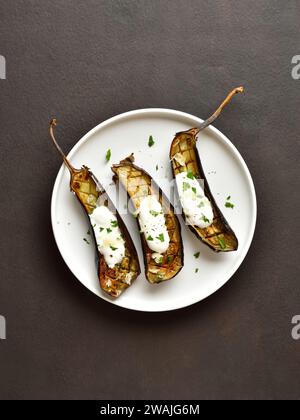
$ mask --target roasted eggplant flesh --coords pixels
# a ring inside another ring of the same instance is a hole
[[[97,250],[98,264],[98,273],[101,288],[108,294],[113,297],[117,297],[130,286],[140,273],[140,267],[136,249],[125,225],[100,183],[89,169],[85,165],[80,169],[75,169],[66,158],[58,145],[54,137],[53,128],[56,124],[53,120],[50,126],[50,133],[53,141],[56,147],[62,156],[64,161],[70,172],[71,177],[70,184],[71,191],[73,191],[84,209],[87,215],[91,215],[97,206],[107,206],[116,217],[121,233],[125,243],[125,255],[120,264],[116,264],[112,269],[108,266],[103,255]],[[91,224],[91,229],[96,243],[93,227]]]
[[[99,257],[99,265],[98,269],[101,288],[110,295],[117,298],[124,290],[128,288],[137,277],[140,271],[137,253],[127,230],[119,215],[117,213],[117,219],[126,243],[125,250],[125,256],[120,264],[112,268],[108,267],[102,254],[98,251]],[[70,185],[71,189],[76,195],[82,205],[89,215],[93,212],[97,205],[107,205],[112,206],[105,192],[93,175],[85,166],[80,171],[76,171],[72,177]]]
[[[185,132],[181,132],[176,135],[171,145],[170,156],[174,178],[181,172],[190,172],[198,179],[204,181],[204,192],[206,196],[212,204],[214,216],[213,223],[208,227],[203,229],[199,227],[189,225],[189,228],[207,245],[216,252],[228,252],[238,250],[238,241],[236,236],[232,230],[218,207],[209,187],[200,159],[196,144],[198,129],[192,129]]]
[[[145,263],[147,280],[151,283],[159,283],[171,279],[179,273],[183,266],[183,249],[180,225],[171,205],[161,190],[153,180],[150,175],[140,168],[134,165],[134,158],[132,154],[131,156],[116,165],[113,165],[112,170],[115,174],[114,178],[115,182],[120,181],[122,185],[126,190],[130,199],[134,206],[135,210],[138,210],[144,198],[154,195],[161,204],[165,218],[166,225],[170,239],[170,243],[168,249],[163,255],[162,259],[158,262],[153,259],[153,252],[149,247],[143,233],[141,233],[141,237]]]

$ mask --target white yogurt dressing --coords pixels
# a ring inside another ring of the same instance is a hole
[[[99,252],[104,256],[105,261],[109,268],[114,268],[116,265],[121,263],[125,255],[125,242],[122,236],[120,229],[118,225],[118,221],[115,215],[110,211],[108,207],[103,205],[95,208],[93,212],[90,216],[91,224],[92,224]]]
[[[186,216],[186,220],[188,224],[202,228],[206,228],[210,226],[213,222],[214,215],[212,206],[209,200],[205,195],[203,190],[200,184],[196,178],[190,173],[186,172],[182,172],[176,176],[176,181],[180,199],[181,204],[184,212]]]
[[[169,248],[170,240],[162,207],[160,203],[154,195],[149,195],[143,199],[137,212],[142,233],[144,234],[148,245],[150,249],[157,254],[153,254],[155,260],[160,259],[162,254]]]

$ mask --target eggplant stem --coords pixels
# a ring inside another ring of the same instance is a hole
[[[245,92],[243,87],[238,87],[231,91],[216,111],[206,120],[197,128],[192,129],[193,133],[195,136],[200,133],[199,132],[203,130],[214,122],[219,116],[222,112],[223,110],[229,103],[236,94]]]
[[[75,168],[73,167],[67,158],[56,140],[54,133],[54,129],[57,125],[57,121],[56,119],[52,119],[50,122],[50,126],[49,129],[51,138],[55,147],[62,157],[65,164],[69,170],[72,176],[73,173],[76,172]]]

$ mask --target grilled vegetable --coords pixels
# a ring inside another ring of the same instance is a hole
[[[109,209],[115,220],[114,224],[120,231],[125,249],[124,256],[120,262],[112,267],[108,265],[104,256],[99,250],[99,245],[97,250],[98,264],[98,274],[101,288],[108,294],[113,297],[117,297],[130,286],[140,273],[140,267],[136,249],[125,225],[120,216],[107,195],[104,189],[90,170],[85,165],[80,169],[75,169],[67,159],[57,142],[54,135],[54,128],[56,125],[56,120],[50,121],[50,134],[53,142],[56,148],[61,155],[71,175],[70,188],[75,194],[88,216],[92,215],[95,209],[101,206],[105,206]],[[93,226],[91,226],[95,240],[96,238]]]
[[[172,143],[170,151],[170,158],[174,177],[183,172],[186,172],[198,179],[204,180],[204,193],[210,202],[213,210],[213,221],[210,226],[203,228],[189,224],[190,230],[207,245],[216,252],[226,252],[238,250],[238,239],[226,220],[218,207],[212,194],[204,172],[196,145],[198,133],[211,124],[221,113],[223,109],[230,101],[235,94],[244,92],[242,86],[231,92],[213,115],[205,121],[197,128],[193,128],[187,131],[177,133]],[[183,216],[186,221],[187,218],[183,211]]]
[[[114,182],[120,181],[123,186],[126,190],[137,212],[140,210],[142,202],[146,199],[151,196],[155,197],[155,201],[158,200],[161,206],[165,219],[165,224],[170,240],[168,250],[156,259],[155,253],[148,245],[149,237],[145,238],[145,233],[141,232],[141,238],[145,263],[147,280],[151,283],[159,283],[171,279],[179,273],[183,266],[183,248],[180,224],[172,206],[157,184],[153,180],[150,175],[140,168],[134,165],[134,157],[133,154],[118,164],[111,166],[114,173]],[[141,231],[141,223],[137,216],[137,220]]]

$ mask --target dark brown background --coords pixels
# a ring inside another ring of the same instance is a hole
[[[7,341],[0,341],[0,397],[9,399],[42,398],[148,399],[153,398],[189,399],[300,398],[300,343],[291,339],[291,317],[300,313],[299,242],[299,98],[300,82],[291,78],[291,58],[300,52],[299,34],[300,4],[298,0],[215,1],[177,0],[51,0],[0,0],[0,53],[7,58],[7,81],[0,80],[1,98],[1,249],[0,313],[7,318]],[[61,135],[63,148],[69,150],[81,136],[98,123],[121,112],[144,107],[166,107],[185,111],[203,117],[208,115],[231,88],[243,84],[247,92],[237,107],[230,107],[216,125],[235,143],[248,164],[256,185],[259,207],[257,229],[253,245],[244,263],[228,285],[206,301],[183,310],[159,314],[136,313],[114,307],[92,295],[70,274],[56,247],[50,226],[50,200],[53,184],[60,162],[49,141],[47,127],[50,117],[55,116],[62,122]]]

